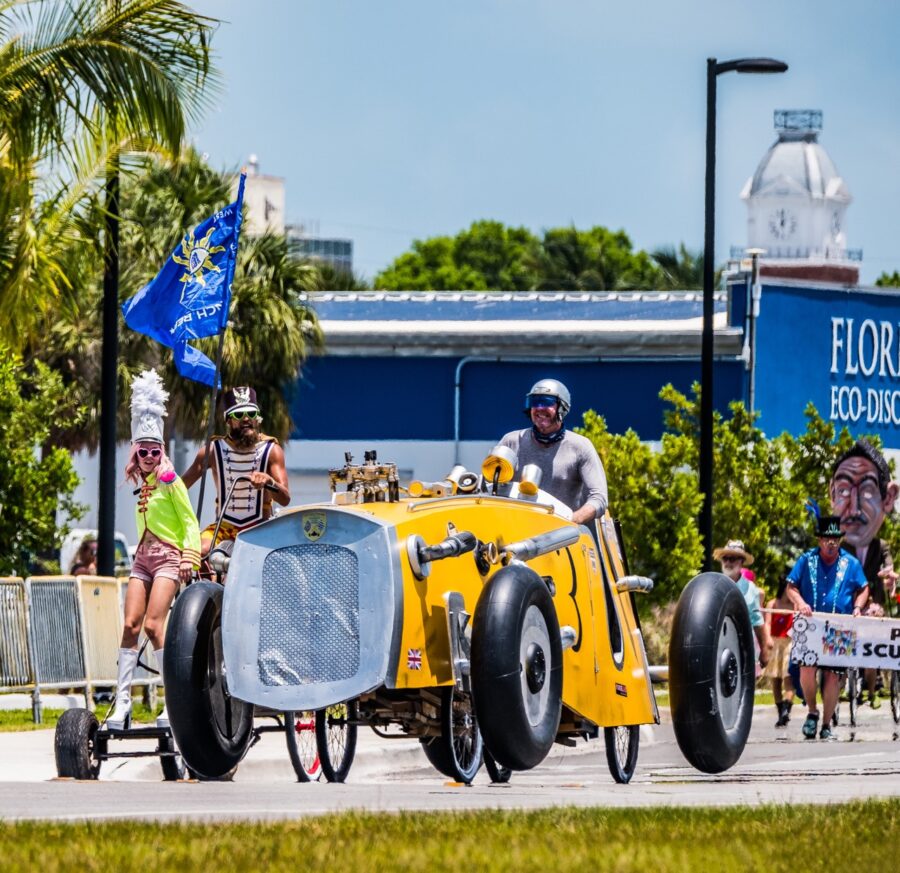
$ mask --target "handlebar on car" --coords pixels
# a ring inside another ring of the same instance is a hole
[[[567,526],[553,531],[548,532],[507,545],[501,551],[501,560],[504,565],[509,564],[512,560],[526,561],[573,544],[579,540],[581,533],[579,528]]]

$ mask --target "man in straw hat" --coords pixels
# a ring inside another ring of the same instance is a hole
[[[788,576],[787,594],[796,612],[807,617],[814,612],[823,613],[860,615],[868,599],[868,583],[861,563],[841,547],[842,532],[840,516],[822,516],[817,518],[815,534],[819,545],[801,555]],[[838,700],[840,679],[844,670],[822,667],[824,674],[823,703],[823,722],[818,736],[822,739],[833,739],[831,720]],[[808,708],[808,714],[803,726],[803,734],[808,739],[815,739],[818,723],[816,667],[801,665],[800,670],[800,683]]]
[[[714,550],[713,557],[722,564],[722,573],[733,581],[738,587],[747,605],[752,625],[759,649],[758,657],[761,667],[767,664],[771,648],[771,643],[761,610],[761,596],[759,588],[742,573],[743,569],[753,563],[754,558],[745,548],[742,540],[732,539],[727,542],[725,546]]]

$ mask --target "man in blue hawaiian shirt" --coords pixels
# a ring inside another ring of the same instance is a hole
[[[868,584],[861,562],[840,547],[842,535],[839,516],[821,516],[817,521],[816,533],[818,547],[805,552],[798,560],[788,575],[787,595],[796,612],[807,617],[814,612],[823,613],[860,615],[868,597]],[[808,714],[803,726],[803,734],[808,739],[815,739],[819,717],[817,707],[816,666],[800,666],[800,682],[808,708]],[[822,729],[819,733],[820,739],[832,739],[831,720],[839,696],[839,679],[844,671],[823,667],[824,676]]]

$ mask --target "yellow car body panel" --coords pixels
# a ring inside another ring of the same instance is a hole
[[[569,626],[575,630],[575,644],[563,651],[563,704],[577,715],[600,727],[653,723],[659,720],[642,641],[629,593],[616,592],[615,581],[625,575],[612,520],[607,514],[596,527],[597,538],[583,525],[577,543],[528,561],[528,566],[552,582],[551,592],[560,627]],[[485,583],[503,566],[498,562],[482,577],[472,553],[430,563],[428,577],[416,578],[407,555],[408,538],[418,536],[428,543],[441,542],[452,530],[472,532],[482,543],[494,543],[500,551],[510,543],[575,524],[555,514],[552,508],[531,502],[480,495],[353,505],[344,508],[372,515],[394,527],[403,577],[403,618],[395,687],[403,689],[431,688],[453,684],[445,592],[456,591],[463,597],[466,611],[472,616]],[[614,653],[613,640],[621,641]]]

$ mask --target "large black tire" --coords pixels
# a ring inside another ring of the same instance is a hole
[[[328,782],[344,782],[351,768],[355,755],[357,735],[358,704],[354,699],[345,703],[337,704],[316,712],[316,737],[318,754],[322,772]]]
[[[429,761],[439,772],[458,782],[469,784],[473,781],[482,763],[482,739],[474,713],[471,696],[458,693],[454,685],[442,688],[441,713],[441,736],[424,738],[420,742]]]
[[[515,770],[532,769],[545,758],[554,742],[560,721],[562,702],[562,650],[559,625],[552,599],[545,582],[530,568],[522,564],[512,564],[497,572],[484,587],[476,605],[473,624],[471,676],[475,709],[485,746],[500,766]]]
[[[318,780],[322,773],[321,763],[319,758],[316,728],[316,713],[311,711],[298,712],[286,711],[283,715],[285,723],[286,742],[289,754],[298,782],[305,783]]]
[[[604,735],[608,767],[613,778],[618,784],[627,784],[631,779],[635,771],[638,757],[640,732],[639,725],[604,727]]]
[[[191,585],[176,599],[167,628],[164,669],[168,713],[173,736],[187,766],[201,777],[219,779],[232,772],[247,751],[253,730],[253,706],[230,696],[225,683],[221,631],[222,585],[199,581]]]
[[[100,725],[93,713],[85,708],[65,710],[56,725],[54,741],[55,758],[58,776],[83,780],[95,780],[99,778],[100,762],[96,757],[96,735]]]
[[[669,680],[671,711],[676,738],[683,754],[692,765],[703,772],[718,773],[728,769],[738,760],[746,744],[752,721],[755,681],[755,655],[748,609],[736,584],[724,575],[710,572],[698,575],[684,588],[675,612],[669,650]]]

